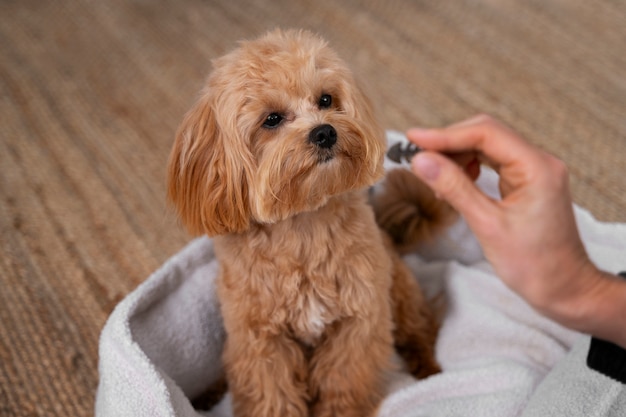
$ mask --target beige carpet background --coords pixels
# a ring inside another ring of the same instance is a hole
[[[209,70],[210,60],[232,49],[238,39],[252,37],[276,26],[309,28],[325,36],[367,86],[386,128],[402,130],[414,125],[439,126],[482,111],[497,116],[569,164],[575,201],[603,220],[626,222],[626,180],[622,171],[626,149],[626,3],[620,0],[430,1],[368,0],[299,2],[292,0],[63,1],[3,0],[0,9],[0,416],[92,416],[97,375],[97,346],[99,333],[114,305],[189,240],[166,207],[164,181],[166,161],[176,127],[195,96]]]

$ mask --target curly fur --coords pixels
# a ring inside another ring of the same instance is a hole
[[[319,37],[303,31],[274,31],[257,40],[242,42],[239,48],[214,62],[214,69],[197,103],[186,116],[178,132],[169,161],[168,194],[181,219],[192,233],[213,235],[220,268],[218,289],[227,337],[223,358],[236,416],[366,416],[374,414],[384,394],[388,376],[396,367],[394,344],[414,374],[424,377],[439,370],[432,351],[437,327],[418,286],[394,250],[389,238],[378,227],[363,190],[382,177],[385,140],[371,105],[340,58]],[[336,132],[336,144],[322,147],[309,140],[310,131],[321,125],[331,125]],[[264,123],[272,113],[282,117],[280,125],[269,129]],[[322,94],[332,96],[332,106],[319,105]]]

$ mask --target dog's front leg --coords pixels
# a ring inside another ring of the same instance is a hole
[[[374,415],[385,393],[387,380],[392,367],[392,334],[390,316],[386,312],[375,319],[371,317],[348,318],[334,324],[327,334],[324,343],[316,349],[312,359],[309,383],[314,397],[312,415],[316,417],[364,417]]]
[[[307,367],[305,357],[299,345],[285,335],[260,332],[248,328],[240,329],[229,331],[224,353],[224,359],[229,387],[232,395],[234,415],[238,417],[273,417],[277,416],[304,417],[308,416]]]

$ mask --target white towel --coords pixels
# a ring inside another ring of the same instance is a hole
[[[428,292],[443,288],[447,294],[448,307],[435,350],[444,372],[417,382],[410,375],[397,374],[379,411],[379,416],[526,416],[626,416],[626,391],[624,386],[587,368],[584,363],[589,339],[544,318],[501,283],[483,257],[479,246],[464,222],[460,220],[436,243],[405,259]],[[102,331],[100,342],[99,383],[95,409],[97,417],[153,417],[157,416],[194,417],[201,415],[219,417],[232,415],[228,396],[213,410],[203,414],[193,409],[190,401],[222,376],[221,351],[225,336],[215,292],[217,267],[210,238],[198,238],[169,260],[117,306]],[[626,224],[610,224],[598,222],[586,211],[576,207],[576,216],[581,235],[592,260],[608,271],[616,273],[626,269]],[[497,195],[497,174],[485,169],[478,181],[479,186],[492,196]],[[401,135],[389,133],[390,142],[404,139]]]

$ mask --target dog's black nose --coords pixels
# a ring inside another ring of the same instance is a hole
[[[312,130],[309,135],[309,141],[317,146],[321,148],[329,149],[336,143],[337,139],[337,133],[333,126],[328,124],[324,124],[317,127]]]

